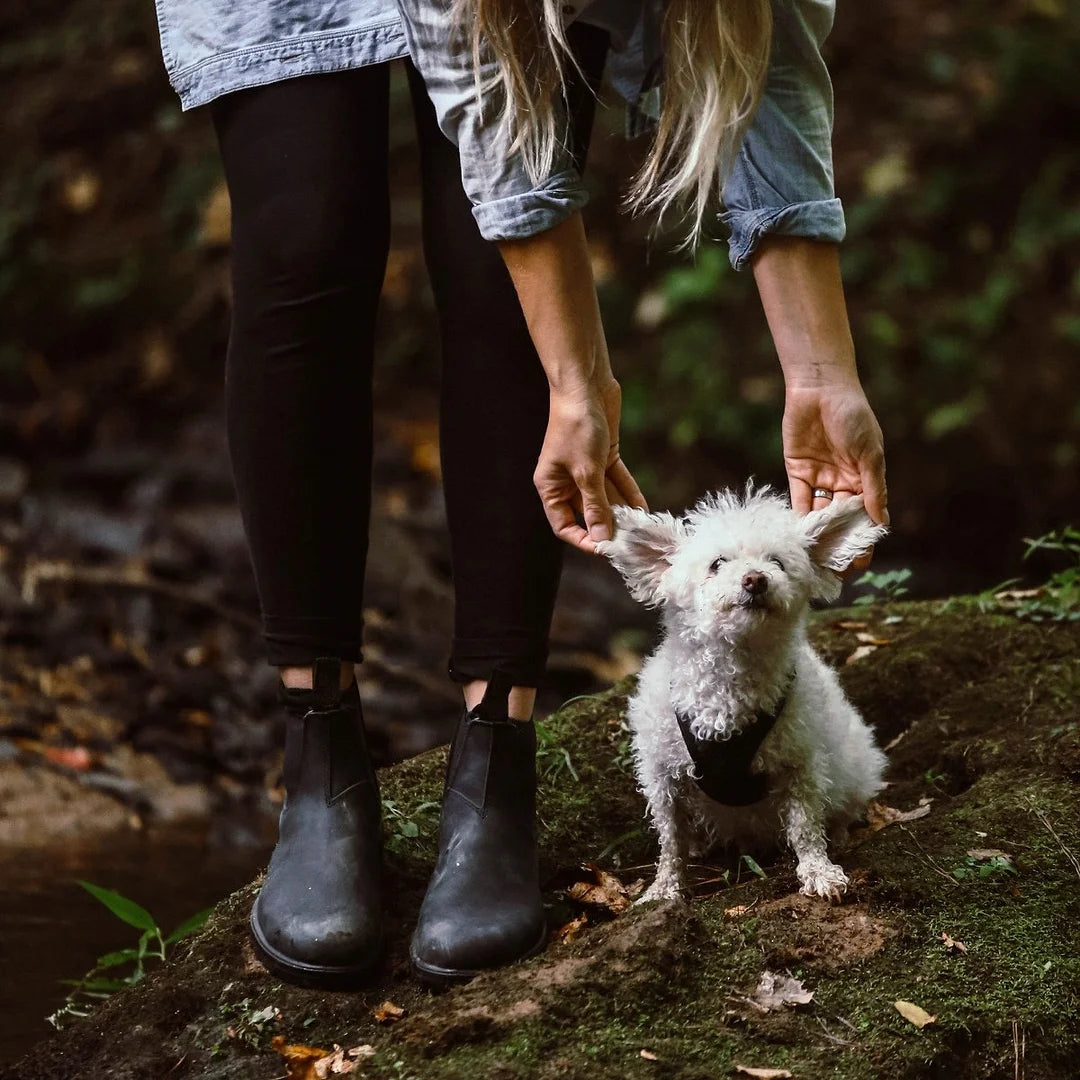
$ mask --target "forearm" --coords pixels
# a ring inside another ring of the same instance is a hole
[[[837,245],[793,237],[775,236],[765,240],[754,257],[752,267],[762,304],[784,374],[787,388],[812,388],[844,381],[858,381],[854,350],[840,273]]]
[[[499,248],[514,284],[530,333],[553,393],[572,395],[591,385],[611,379],[611,371],[581,215],[576,213],[562,223],[527,239],[500,242]]]

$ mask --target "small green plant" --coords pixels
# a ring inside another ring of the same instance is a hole
[[[548,781],[555,779],[565,768],[576,783],[581,781],[574,766],[568,750],[559,744],[550,728],[539,721],[534,721],[537,738],[537,763],[540,774]]]
[[[215,1043],[210,1049],[211,1057],[218,1057],[226,1052],[225,1043],[232,1041],[242,1043],[256,1050],[266,1048],[276,1028],[280,1027],[281,1011],[273,1005],[254,1007],[249,997],[233,1003],[224,1003],[218,1007],[218,1014],[225,1025],[221,1041]]]
[[[912,573],[910,569],[903,568],[879,573],[868,571],[855,581],[854,585],[865,587],[873,591],[868,594],[856,597],[853,601],[853,605],[865,605],[880,602],[886,603],[898,600],[909,593],[905,583],[910,580]]]
[[[1072,526],[1068,526],[1034,539],[1025,538],[1026,547],[1023,558],[1027,559],[1037,551],[1052,551],[1064,553],[1072,564],[1053,574],[1042,589],[1038,590],[1035,595],[1022,601],[1016,612],[1018,616],[1036,621],[1080,621],[1080,529]]]
[[[741,861],[754,875],[763,880],[767,880],[767,874],[757,862],[750,855],[742,854]]]
[[[197,932],[205,923],[212,909],[205,909],[188,919],[166,936],[148,911],[133,901],[114,891],[80,880],[79,885],[102,904],[120,920],[142,932],[135,946],[106,954],[98,958],[94,968],[80,979],[63,981],[72,987],[62,1006],[46,1019],[59,1031],[67,1017],[85,1017],[93,1003],[140,981],[146,973],[149,960],[166,961],[168,948]],[[119,974],[123,968],[128,968],[126,974]]]
[[[385,819],[389,822],[392,831],[386,845],[392,850],[399,851],[409,842],[417,840],[421,835],[429,832],[433,816],[439,809],[440,803],[432,801],[427,801],[420,804],[410,813],[401,808],[394,800],[382,800],[382,806]]]
[[[958,881],[1006,879],[1017,872],[1010,859],[1002,855],[996,855],[984,860],[968,855],[960,866],[955,867],[951,873]]]

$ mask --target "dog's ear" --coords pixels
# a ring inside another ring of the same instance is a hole
[[[685,534],[685,527],[669,513],[649,513],[639,509],[617,505],[614,509],[616,527],[614,539],[596,547],[599,553],[609,558],[625,580],[633,597],[646,605],[655,606],[662,602],[661,585],[663,577],[671,564],[670,560]]]
[[[841,589],[840,573],[848,568],[855,559],[864,554],[888,533],[886,526],[876,525],[867,514],[861,496],[832,501],[826,508],[811,512],[802,519],[803,528],[809,543],[809,553],[816,572],[814,598],[831,601],[839,596]]]

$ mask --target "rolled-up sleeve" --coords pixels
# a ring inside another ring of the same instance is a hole
[[[730,228],[729,247],[730,260],[735,269],[742,269],[766,235],[778,234],[839,243],[846,231],[842,203],[835,197],[832,163],[833,99],[831,81],[820,50],[832,27],[835,0],[773,0],[774,35],[767,78],[761,101],[722,191],[724,208],[720,219]]]
[[[451,19],[449,0],[397,0],[412,62],[423,77],[442,132],[458,147],[464,189],[473,205],[473,213],[482,236],[489,240],[523,239],[557,226],[587,202],[586,190],[568,152],[561,153],[551,173],[537,184],[531,180],[518,154],[510,152],[499,129],[499,116],[489,99],[484,108],[478,98],[471,43]],[[494,60],[481,63],[480,85],[488,85],[496,72]]]

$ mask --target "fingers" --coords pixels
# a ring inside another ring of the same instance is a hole
[[[617,457],[609,467],[606,476],[608,481],[614,485],[620,497],[617,501],[629,506],[648,511],[648,505],[634,478],[621,458]]]
[[[604,473],[597,469],[584,473],[580,473],[574,477],[581,498],[582,514],[589,537],[593,543],[612,539],[614,527],[613,516],[607,494]]]
[[[595,554],[595,542],[591,540],[586,529],[579,524],[573,509],[569,502],[564,500],[550,500],[542,498],[543,508],[550,527],[557,538],[589,554]]]
[[[789,476],[789,492],[792,508],[798,513],[804,515],[814,509],[814,503],[811,486],[804,480]]]
[[[883,461],[864,466],[861,473],[861,480],[863,488],[864,502],[867,513],[876,524],[888,525],[890,520],[887,505],[887,490],[885,480]]]

